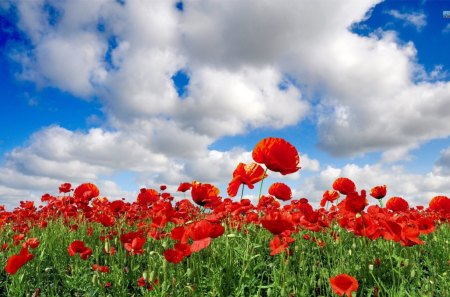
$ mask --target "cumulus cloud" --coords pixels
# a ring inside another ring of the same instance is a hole
[[[16,8],[19,28],[29,37],[31,45],[27,50],[19,49],[11,54],[23,67],[22,77],[43,86],[52,86],[84,98],[98,97],[102,103],[106,122],[87,131],[72,131],[56,126],[44,128],[32,136],[28,143],[9,152],[0,173],[5,194],[23,189],[42,189],[56,185],[62,180],[80,181],[87,179],[101,181],[103,177],[125,170],[137,172],[137,182],[174,183],[194,179],[213,182],[227,182],[238,162],[247,160],[250,153],[237,147],[229,151],[210,150],[209,146],[222,137],[243,134],[257,128],[281,128],[297,124],[308,116],[316,121],[320,147],[334,156],[353,156],[374,151],[384,151],[382,160],[386,162],[407,158],[410,150],[431,139],[450,136],[449,120],[450,84],[444,80],[445,68],[428,75],[418,63],[413,42],[401,43],[393,31],[378,31],[368,36],[359,36],[349,30],[352,25],[370,17],[370,12],[380,0],[350,1],[336,3],[325,0],[310,2],[284,0],[274,3],[255,0],[241,1],[186,1],[183,13],[175,9],[175,1],[126,1],[123,5],[118,1],[16,1],[1,7],[6,10]],[[187,95],[179,99],[171,76],[185,68],[190,78]],[[425,16],[390,11],[391,15],[409,22],[421,29],[426,23]],[[302,161],[303,170],[318,172],[321,168],[319,161],[304,155]],[[325,178],[340,169],[321,170]]]
[[[414,13],[403,13],[397,10],[390,10],[386,12],[386,13],[392,16],[397,19],[404,21],[405,26],[406,25],[411,25],[415,27],[419,32],[421,30],[427,25],[426,16],[424,13],[412,12]]]

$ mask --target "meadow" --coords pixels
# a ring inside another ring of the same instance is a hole
[[[134,202],[104,198],[95,184],[85,183],[73,188],[69,182],[61,184],[58,195],[43,194],[40,207],[29,201],[22,201],[12,212],[0,207],[0,296],[255,296],[450,296],[450,198],[442,195],[431,198],[429,205],[411,207],[405,197],[385,197],[390,190],[384,185],[375,185],[370,189],[359,189],[349,177],[339,177],[324,193],[319,208],[313,208],[307,198],[292,197],[292,191],[286,184],[278,182],[269,186],[268,193],[261,193],[262,184],[272,171],[287,175],[300,170],[300,158],[295,147],[281,138],[267,138],[260,141],[253,150],[253,163],[236,165],[224,199],[215,185],[196,181],[180,183],[178,190],[188,198],[176,201],[163,184],[158,189],[142,188]],[[260,188],[258,203],[253,204],[243,194],[245,188],[255,189]]]

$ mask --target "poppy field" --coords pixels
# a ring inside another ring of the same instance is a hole
[[[384,185],[375,185],[370,189],[359,189],[349,177],[339,177],[324,192],[320,202],[319,208],[314,208],[307,198],[293,197],[290,187],[281,181],[271,184],[267,193],[262,193],[262,185],[272,171],[287,175],[301,170],[300,157],[295,147],[283,139],[269,137],[260,141],[252,151],[253,162],[249,164],[240,163],[231,175],[225,198],[216,186],[198,181],[182,182],[177,189],[186,199],[175,199],[163,184],[156,189],[142,188],[134,201],[107,199],[93,183],[85,183],[74,187],[69,183],[61,184],[58,195],[44,194],[41,199],[42,205],[37,206],[31,201],[21,201],[19,206],[9,212],[0,205],[0,296],[272,296],[450,296],[450,198],[443,196],[432,197],[428,205],[411,207],[405,197],[389,197],[389,188]],[[256,204],[245,198],[245,192],[250,190],[259,196]]]

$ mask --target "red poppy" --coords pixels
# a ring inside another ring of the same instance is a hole
[[[271,185],[268,190],[269,194],[276,197],[278,199],[284,201],[290,200],[292,197],[292,192],[290,188],[290,187],[283,183],[277,182]]]
[[[92,255],[92,251],[90,248],[86,247],[84,242],[80,240],[75,240],[69,245],[68,250],[69,255],[72,257],[78,253],[80,254],[80,258],[84,260],[85,260],[90,256]]]
[[[386,206],[386,208],[393,211],[407,211],[409,208],[408,202],[404,199],[400,197],[392,197],[387,201]]]
[[[126,250],[132,254],[136,254],[138,255],[143,254],[144,250],[143,249],[144,244],[146,243],[146,239],[140,236],[137,236],[131,240],[131,242],[124,243],[124,246]]]
[[[92,268],[94,271],[98,271],[104,273],[108,273],[110,271],[108,266],[102,266],[97,264],[94,264],[93,263]]]
[[[338,205],[341,209],[342,203],[346,211],[354,213],[359,213],[363,211],[364,209],[368,204],[368,202],[366,198],[366,191],[362,190],[360,196],[357,192],[353,192],[349,194],[347,194],[347,197]]]
[[[284,242],[281,241],[279,236],[277,235],[275,235],[273,239],[270,241],[269,246],[271,250],[271,251],[270,255],[273,256],[278,254],[284,251],[288,248],[288,244]]]
[[[95,185],[91,183],[85,183],[80,185],[75,189],[74,193],[74,197],[81,200],[88,201],[93,198],[99,196],[99,190],[96,185]]]
[[[158,201],[159,197],[159,193],[156,190],[152,189],[141,188],[137,198],[137,201],[139,205],[147,205],[152,203]]]
[[[8,258],[7,263],[5,269],[6,273],[10,274],[14,274],[24,265],[32,259],[33,259],[34,255],[30,253],[29,252],[28,247],[23,247],[20,252],[19,254],[13,255]]]
[[[190,246],[191,252],[197,252],[201,251],[201,250],[206,248],[210,245],[211,241],[211,237],[206,237],[206,238],[199,240],[194,241],[191,246],[191,248]]]
[[[164,256],[167,261],[175,264],[180,262],[183,260],[184,256],[182,251],[175,249],[168,249],[164,251]]]
[[[341,196],[339,194],[337,191],[333,190],[328,190],[324,192],[322,200],[320,202],[320,206],[323,207],[325,206],[326,202],[328,202],[332,203]]]
[[[71,191],[71,184],[69,183],[63,183],[59,188],[59,192],[62,193],[67,193]]]
[[[217,198],[220,192],[218,188],[213,185],[205,183],[201,183],[193,180],[192,184],[191,195],[194,202],[201,206],[203,206],[215,198]]]
[[[446,196],[435,196],[429,203],[429,209],[436,211],[441,211],[445,213],[450,213],[450,198],[449,198]]]
[[[160,185],[160,190],[163,191],[167,189],[167,186],[165,185]]]
[[[275,235],[280,234],[284,231],[289,230],[291,231],[294,230],[294,225],[292,219],[292,218],[285,214],[283,214],[279,212],[273,212],[261,218],[260,222],[261,222],[262,226],[273,234]]]
[[[348,297],[352,297],[352,292],[356,292],[358,289],[358,281],[353,277],[346,274],[340,274],[335,277],[330,277],[330,283],[332,288],[334,292],[340,296],[343,296],[345,293]]]
[[[247,185],[250,189],[254,189],[254,184],[258,182],[268,176],[264,173],[264,168],[258,164],[254,163],[249,164],[239,163],[237,167],[233,173],[233,178],[229,184],[227,192],[230,197],[235,197],[241,184]]]
[[[207,238],[207,237],[216,238],[220,236],[224,233],[224,228],[221,224],[212,223],[207,220],[200,220],[200,221],[193,223],[190,227],[189,236],[190,234],[191,239],[195,241]]]
[[[294,146],[282,138],[277,138],[269,137],[259,141],[253,150],[252,155],[254,162],[265,164],[268,169],[272,171],[279,172],[284,175],[296,172],[300,169],[299,165],[300,159],[298,152]]]
[[[191,188],[192,184],[187,182],[181,182],[177,190],[179,192],[185,192]]]
[[[29,238],[25,243],[25,245],[33,249],[37,248],[39,246],[40,242],[37,238]]]
[[[342,177],[340,177],[335,180],[333,184],[333,189],[340,192],[342,194],[347,195],[356,192],[356,186],[354,182],[348,178]]]
[[[115,221],[114,217],[106,214],[101,214],[98,219],[101,224],[106,227],[109,227],[114,225]]]
[[[370,194],[373,197],[377,199],[381,199],[385,197],[386,195],[386,185],[381,185],[383,186],[377,186],[372,188]]]

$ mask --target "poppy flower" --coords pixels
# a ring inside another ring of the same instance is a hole
[[[290,200],[292,197],[292,192],[290,188],[290,187],[283,183],[277,182],[271,185],[268,190],[269,194],[276,197],[278,199],[284,201]]]
[[[233,173],[233,178],[229,184],[227,192],[230,197],[235,197],[241,184],[247,185],[250,189],[254,189],[254,184],[260,181],[266,177],[265,171],[263,167],[256,163],[247,164],[239,163],[237,167]]]
[[[409,209],[409,205],[407,201],[404,199],[400,197],[391,197],[387,202],[386,204],[386,208],[393,211],[406,211]]]
[[[340,274],[335,277],[330,277],[330,283],[332,288],[334,292],[340,296],[343,296],[345,293],[348,297],[352,297],[352,292],[356,292],[358,289],[358,285],[359,287],[358,281],[353,277],[346,274]]]
[[[385,197],[386,195],[386,185],[381,185],[383,186],[377,186],[372,188],[370,194],[370,195],[376,199],[381,199]]]
[[[294,224],[291,217],[288,216],[279,212],[273,212],[261,218],[260,222],[261,222],[262,226],[273,234],[276,235],[280,234],[286,230],[290,230],[290,231],[294,230]]]
[[[62,193],[67,193],[71,191],[71,184],[69,183],[63,183],[59,188],[59,192]]]
[[[126,250],[132,254],[136,254],[138,255],[143,254],[144,250],[143,249],[144,244],[146,243],[146,239],[140,236],[137,236],[131,240],[131,242],[124,243],[124,247]]]
[[[33,259],[34,255],[30,253],[29,252],[28,247],[23,247],[20,252],[19,254],[16,254],[9,257],[5,268],[6,273],[10,274],[14,274],[24,265],[32,259]]]
[[[337,191],[333,190],[328,190],[324,192],[322,199],[320,202],[320,206],[323,207],[325,206],[327,202],[333,203],[334,201],[340,197],[339,193]]]
[[[182,251],[175,249],[168,249],[164,251],[164,256],[167,261],[175,264],[180,262],[183,260],[184,256]]]
[[[354,182],[348,178],[342,177],[340,177],[335,180],[333,184],[333,189],[340,192],[341,194],[346,195],[356,192],[356,186]]]
[[[91,199],[99,196],[99,190],[96,185],[95,185],[91,183],[85,183],[80,185],[75,189],[74,193],[74,197],[77,199],[82,200],[87,202]]]
[[[446,196],[435,196],[429,203],[429,209],[433,210],[434,211],[441,211],[445,213],[450,213],[450,198],[449,198]]]
[[[177,190],[179,192],[185,192],[190,189],[192,185],[190,185],[192,184],[187,182],[184,182],[180,183],[180,184]]]
[[[368,204],[368,202],[366,198],[366,191],[362,190],[360,196],[357,192],[353,192],[349,194],[347,194],[347,197],[338,205],[341,209],[341,205],[343,204],[346,211],[354,213],[359,213],[363,211],[364,209]]]
[[[197,252],[201,251],[201,250],[206,248],[210,245],[211,241],[211,237],[206,237],[206,238],[199,240],[194,241],[190,247],[192,253],[193,252]]]
[[[220,192],[218,188],[213,185],[205,183],[202,183],[195,181],[192,182],[191,195],[194,202],[201,206],[203,206],[208,202],[209,202],[215,198],[217,198]]]
[[[156,190],[152,189],[141,188],[137,198],[137,203],[142,206],[150,204],[159,200],[159,194]]]
[[[291,144],[285,140],[281,138],[268,137],[259,141],[253,150],[252,155],[253,159],[255,162],[264,164],[270,170],[275,172],[279,172],[284,175],[296,172],[300,169],[299,165],[300,159],[297,149]]]
[[[69,245],[68,250],[69,256],[73,257],[75,255],[79,253],[81,259],[85,260],[90,256],[92,255],[92,251],[90,248],[86,247],[84,242],[80,240],[75,240]]]
[[[104,273],[108,273],[110,270],[108,266],[102,266],[97,264],[93,264],[92,267],[92,268],[94,271],[98,271]]]

